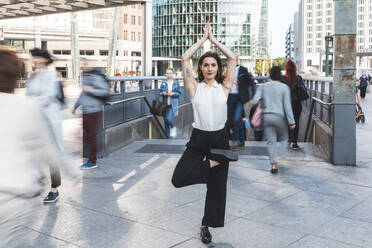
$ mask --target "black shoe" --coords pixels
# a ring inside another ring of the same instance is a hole
[[[222,149],[211,149],[210,151],[211,155],[211,159],[219,162],[224,161],[237,161],[238,159],[238,155],[234,152],[230,150]]]
[[[210,244],[212,240],[212,236],[207,226],[202,226],[200,232],[201,241],[205,244]]]
[[[278,168],[272,168],[270,172],[273,174],[277,174],[278,172]]]
[[[57,191],[58,192],[53,193],[55,192],[49,192],[47,196],[48,197],[45,197],[43,201],[44,201],[44,204],[52,203],[56,202],[59,198],[59,192]]]
[[[291,149],[292,148],[294,150],[299,150],[300,148],[297,143],[292,143]]]

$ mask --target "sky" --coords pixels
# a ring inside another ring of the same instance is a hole
[[[269,8],[268,12],[269,24],[269,38],[272,31],[272,50],[273,58],[281,57],[285,57],[285,36],[290,24],[293,23],[294,18],[294,14],[298,9],[298,5],[301,0],[269,0]]]

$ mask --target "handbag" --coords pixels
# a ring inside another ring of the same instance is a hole
[[[153,100],[152,102],[151,113],[155,115],[161,116],[165,116],[167,105],[167,104],[157,100]]]
[[[254,112],[251,120],[251,124],[252,124],[254,128],[258,128],[263,126],[263,104],[261,100],[257,105],[255,112]]]
[[[297,94],[299,98],[301,101],[305,101],[305,100],[309,99],[309,96],[307,91],[303,83],[303,81],[301,77],[298,78],[299,81],[297,85]]]

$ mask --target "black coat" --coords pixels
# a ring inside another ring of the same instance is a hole
[[[244,66],[239,66],[239,70],[237,79],[238,85],[238,94],[240,98],[241,102],[245,103],[249,101],[249,100],[253,98],[255,91],[254,85],[253,81],[248,72],[247,68],[243,67]]]

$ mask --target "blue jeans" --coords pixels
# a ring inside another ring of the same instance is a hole
[[[167,106],[165,115],[164,117],[165,129],[168,139],[170,136],[170,128],[172,128],[174,127],[174,123],[173,119],[174,115],[173,113],[172,106],[170,105],[168,106]]]
[[[231,140],[236,141],[244,142],[245,140],[245,135],[244,124],[242,120],[244,108],[243,110],[243,104],[241,101],[239,96],[234,94],[230,94],[228,98],[227,104],[228,106],[228,126],[230,130],[231,128],[233,132],[231,136]]]

